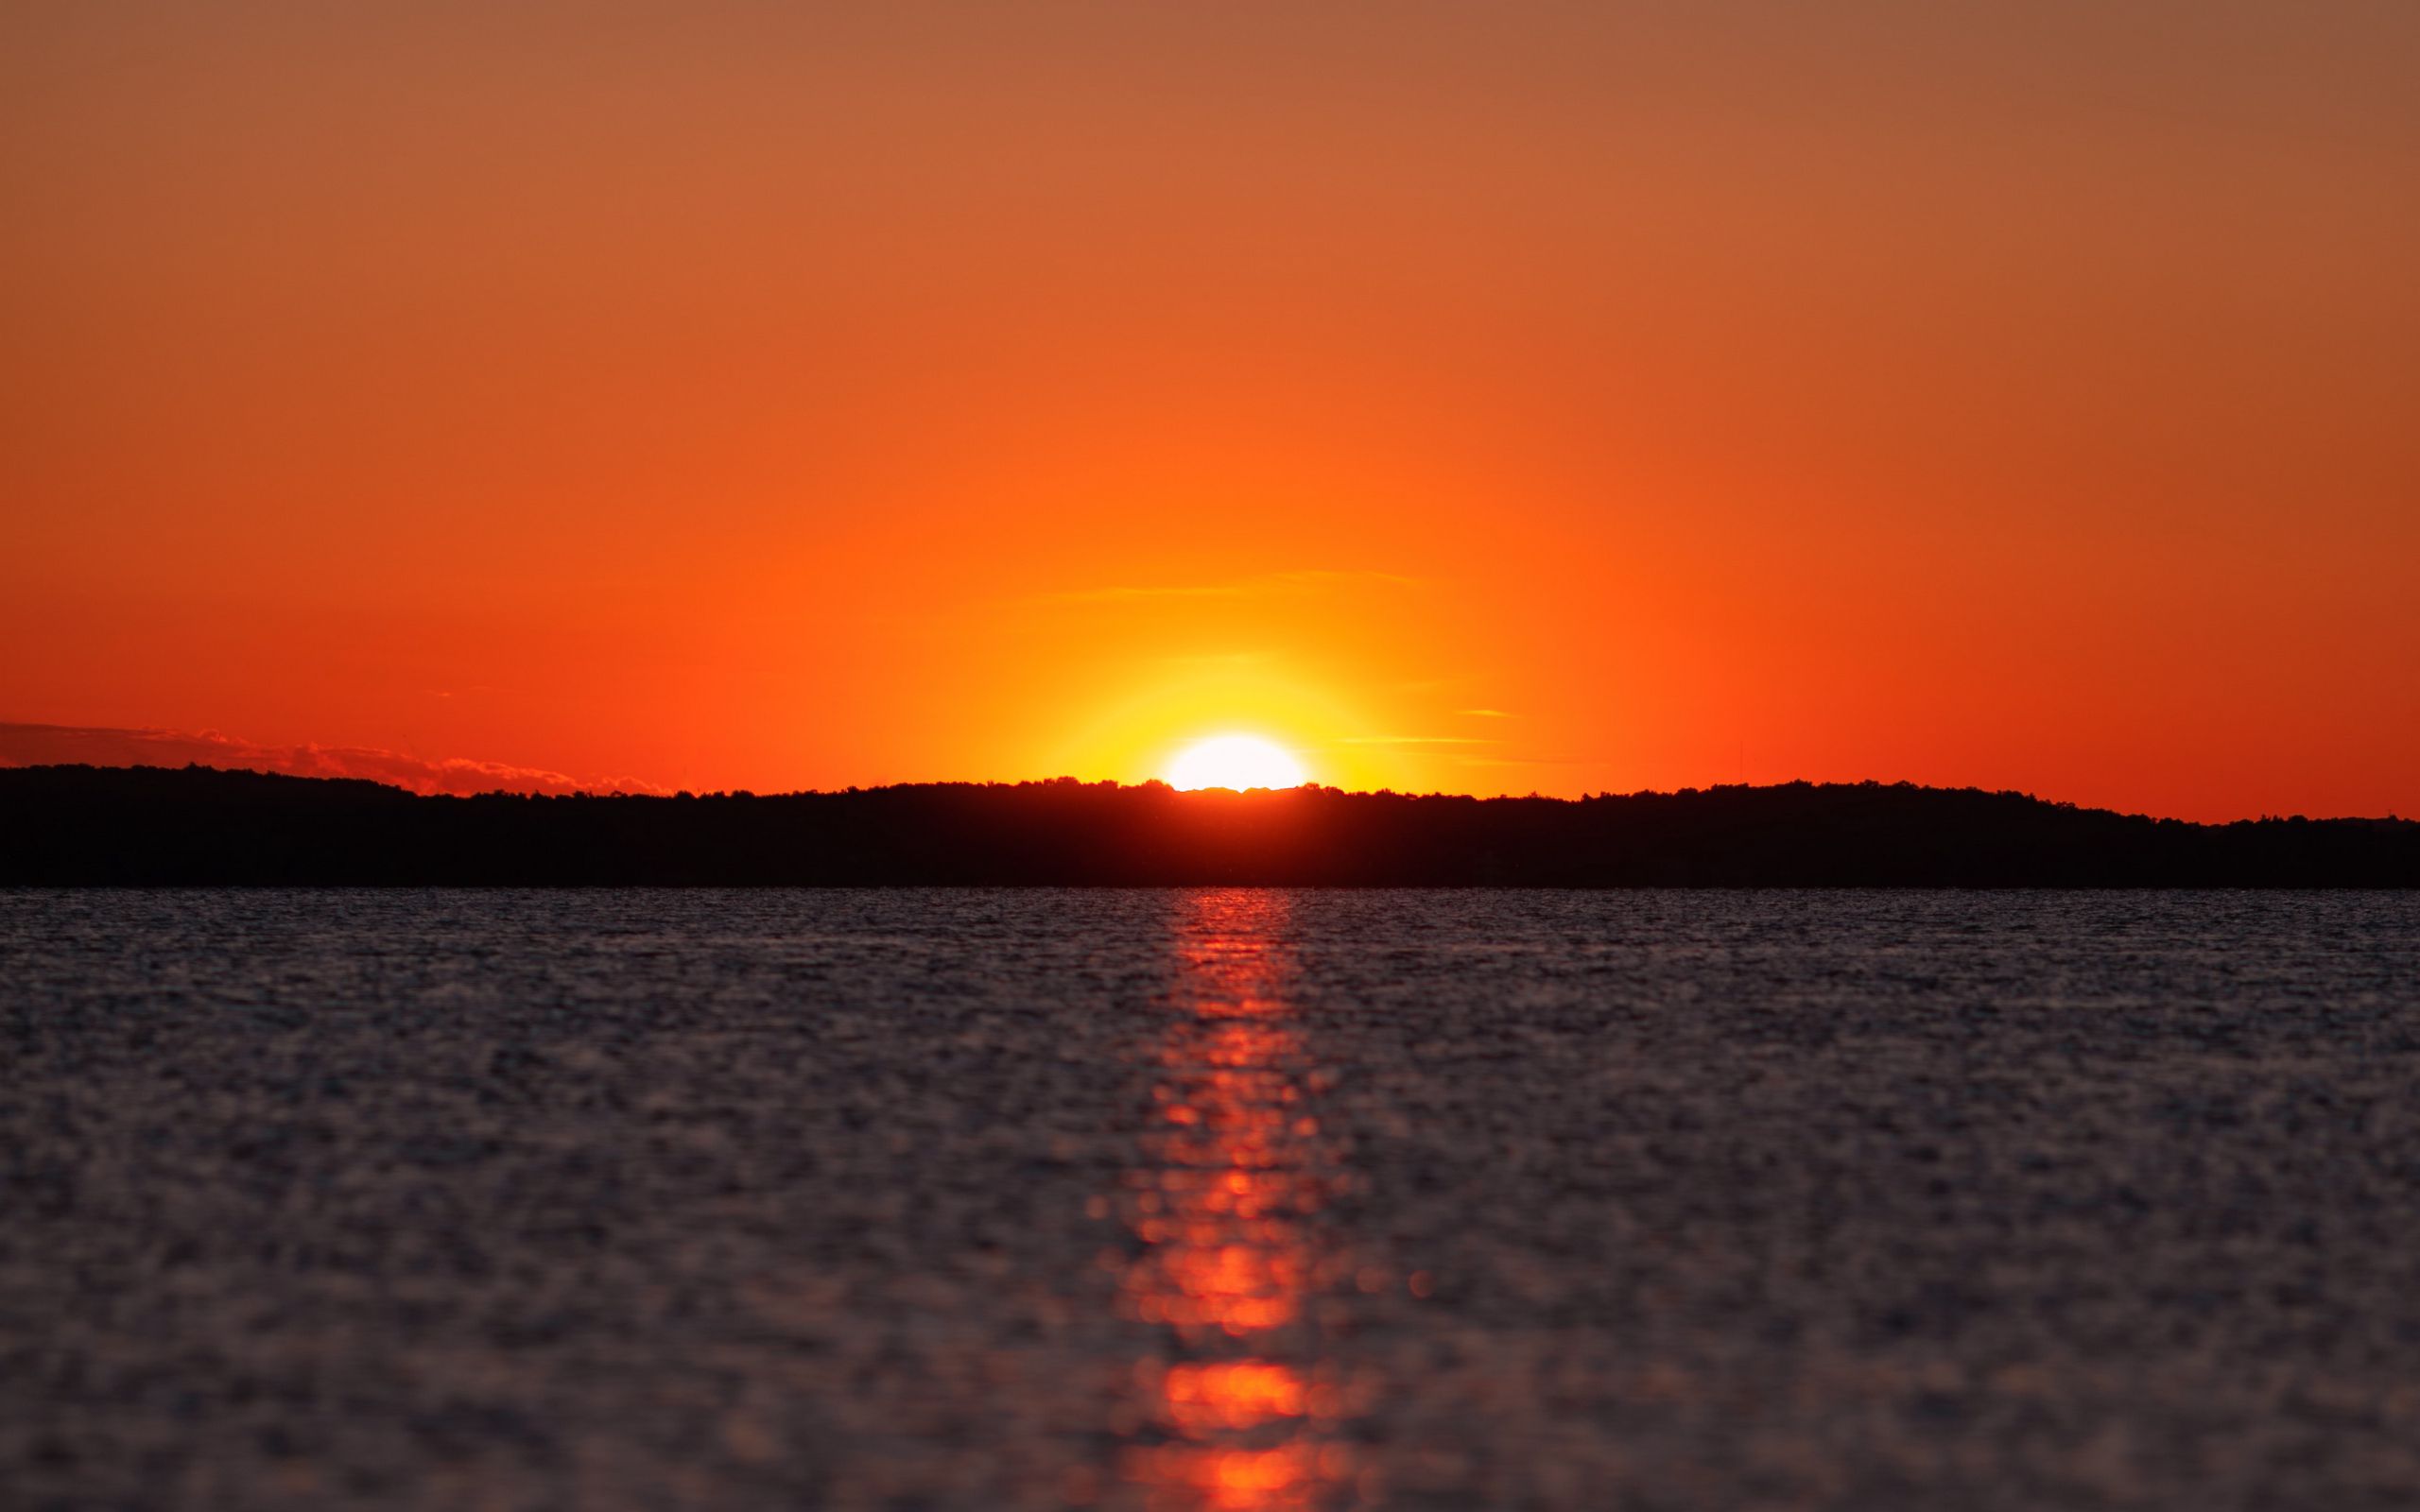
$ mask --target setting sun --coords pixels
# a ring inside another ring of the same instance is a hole
[[[1182,791],[1217,787],[1243,791],[1255,788],[1288,788],[1300,786],[1308,779],[1295,757],[1268,740],[1249,735],[1225,735],[1202,741],[1181,752],[1167,770],[1166,782]]]

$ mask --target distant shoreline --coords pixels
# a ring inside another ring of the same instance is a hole
[[[1879,784],[1783,784],[1569,799],[1424,797],[1311,788],[1243,794],[1104,783],[928,784],[772,797],[423,797],[377,783],[203,768],[45,766],[0,770],[0,885],[1231,885],[1608,887],[2420,887],[2420,822],[2401,819],[2265,819],[2213,825],[2077,808],[2018,794]]]

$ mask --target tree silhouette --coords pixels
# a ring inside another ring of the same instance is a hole
[[[2087,810],[2017,794],[1878,784],[1790,784],[1560,799],[1350,793],[1318,787],[1244,794],[1070,782],[906,785],[830,794],[424,798],[372,782],[216,770],[52,766],[0,771],[0,885],[949,885],[2244,886],[2420,886],[2420,822],[2385,819],[2269,819],[2211,826]]]

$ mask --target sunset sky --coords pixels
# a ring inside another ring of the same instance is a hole
[[[2420,813],[2420,7],[2408,0],[1791,4],[924,5],[9,5],[0,34],[0,723],[146,733],[162,750],[291,751],[639,787],[777,790],[937,779],[1150,778],[1202,735],[1264,735],[1336,786],[1570,794],[1798,778],[1975,784],[2169,816]],[[0,761],[36,759],[68,736],[0,729]]]

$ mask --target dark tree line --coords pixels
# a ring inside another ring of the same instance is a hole
[[[1351,793],[1317,788],[1242,795],[1104,783],[934,784],[778,796],[424,798],[371,782],[214,770],[54,766],[0,771],[0,885],[1028,885],[2270,886],[2420,885],[2420,823],[2392,819],[2267,819],[2211,826],[2081,809],[2016,794],[1873,784],[1741,786],[1566,800]]]

